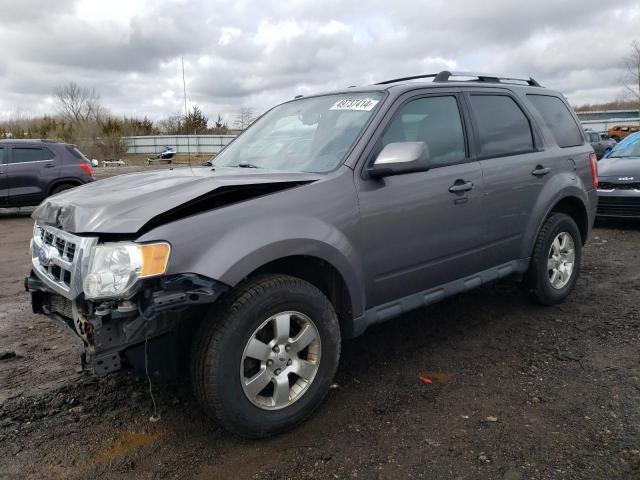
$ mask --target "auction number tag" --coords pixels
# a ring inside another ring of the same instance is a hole
[[[379,101],[367,98],[361,99],[343,99],[336,102],[329,110],[341,110],[364,111],[371,111]]]

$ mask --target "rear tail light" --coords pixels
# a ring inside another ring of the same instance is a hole
[[[81,163],[80,166],[80,168],[86,172],[89,176],[93,176],[93,174],[92,169],[90,165],[86,163]]]
[[[598,171],[597,158],[595,153],[590,153],[589,156],[589,161],[591,169],[592,181],[593,186],[596,190],[598,187]]]

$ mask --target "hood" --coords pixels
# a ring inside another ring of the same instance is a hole
[[[42,202],[31,216],[40,223],[58,226],[67,232],[78,233],[133,234],[196,213],[217,208],[318,180],[319,174],[235,168],[218,168],[214,171],[210,168],[179,168],[179,169],[119,175],[65,191]]]
[[[599,179],[605,179],[616,181],[623,177],[627,178],[634,177],[635,182],[640,180],[640,158],[636,157],[628,157],[612,158],[608,157],[603,159],[598,162],[598,175]]]

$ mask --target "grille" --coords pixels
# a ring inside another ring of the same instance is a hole
[[[35,273],[49,288],[65,298],[73,300],[82,292],[82,270],[85,256],[97,242],[97,237],[83,237],[77,236],[51,226],[43,225],[35,225],[31,247],[32,265]]]
[[[53,246],[57,251],[59,256],[69,262],[73,262],[75,256],[76,246],[73,242],[57,236],[53,232],[40,228],[40,238],[44,244]]]
[[[604,197],[600,196],[598,200],[597,214],[603,216],[626,217],[640,217],[640,197],[636,198]]]
[[[76,244],[68,238],[64,238],[54,230],[46,230],[40,227],[39,234],[42,244],[48,253],[48,259],[45,265],[42,263],[42,259],[38,257],[41,266],[46,272],[51,279],[67,288],[70,288],[71,280],[71,271],[76,249]]]
[[[605,190],[616,190],[614,189],[623,190],[640,190],[640,182],[624,183],[599,182],[598,189]]]

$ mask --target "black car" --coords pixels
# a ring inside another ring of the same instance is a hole
[[[45,140],[1,140],[0,145],[0,206],[9,207],[18,207],[38,205],[44,198],[70,188],[94,181],[91,163],[74,145]]]
[[[603,138],[599,133],[592,131],[587,131],[586,129],[585,134],[588,140],[596,153],[597,159],[601,159],[602,157],[607,155],[615,146],[617,142],[615,140],[607,138]]]
[[[598,165],[599,169],[598,201],[597,216],[602,217],[633,218],[640,218],[640,131],[627,137],[612,150],[610,154],[601,160]]]

